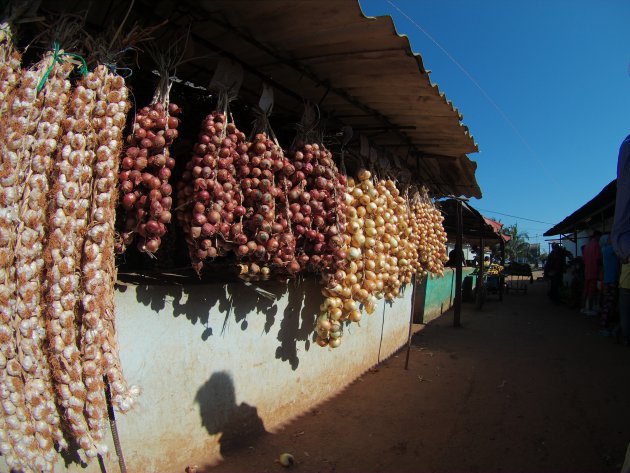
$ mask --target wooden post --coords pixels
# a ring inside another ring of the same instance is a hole
[[[462,269],[463,263],[462,259],[463,247],[462,249],[463,229],[462,202],[457,200],[456,210],[457,216],[456,245],[455,244],[456,260],[455,290],[454,309],[454,314],[453,327],[461,327],[462,285]]]
[[[575,256],[577,259],[578,255],[578,234],[577,230],[574,231],[575,245]]]
[[[409,363],[412,333],[413,321],[415,309],[416,289],[416,274],[413,274],[411,283],[412,285],[412,296],[411,312],[410,316],[408,337],[406,357],[405,364],[405,370],[408,370]]]
[[[504,286],[504,278],[505,276],[501,273],[499,276],[499,300],[501,301],[503,300]],[[505,242],[501,236],[500,237],[500,241],[501,261],[501,266],[504,267],[505,265]]]
[[[484,223],[482,220],[481,225],[481,229],[482,235],[480,238],[479,266],[477,275],[476,302],[476,308],[480,310],[482,308],[484,301],[484,246],[485,244],[483,236],[483,227]]]

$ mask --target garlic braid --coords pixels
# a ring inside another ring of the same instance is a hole
[[[0,324],[3,354],[6,360],[6,369],[0,371],[0,391],[6,430],[9,443],[3,445],[3,450],[8,450],[6,458],[10,467],[17,469],[34,468],[47,471],[49,464],[43,452],[48,448],[47,438],[33,435],[35,424],[30,411],[43,383],[31,383],[38,359],[40,335],[37,322],[26,315],[21,305],[16,301],[17,285],[17,274],[14,266],[20,214],[20,205],[25,188],[43,102],[43,94],[37,94],[37,87],[50,63],[47,57],[30,70],[21,72],[20,82],[10,97],[7,112],[7,120],[4,131],[5,140],[1,144],[2,161],[0,165]],[[47,406],[41,405],[37,413],[43,419],[53,415]]]
[[[97,139],[91,121],[96,101],[96,90],[102,86],[101,79],[91,72],[75,87],[64,124],[64,134],[61,147],[56,158],[54,173],[54,184],[51,194],[51,209],[49,217],[49,239],[46,251],[48,285],[47,290],[47,332],[52,372],[56,384],[57,398],[69,431],[89,458],[95,457],[100,449],[90,434],[84,411],[87,392],[83,379],[80,352],[77,346],[79,336],[76,329],[81,320],[77,315],[81,291],[80,270],[82,249],[88,221],[92,183],[92,170]]]
[[[16,396],[20,396],[23,391],[23,384],[21,376],[21,367],[17,359],[15,332],[13,326],[11,302],[13,298],[9,275],[12,271],[12,253],[10,244],[13,237],[13,219],[9,209],[15,202],[15,189],[11,174],[13,169],[8,159],[8,153],[15,150],[9,148],[7,142],[1,142],[0,147],[0,319],[0,397],[2,404],[0,411],[0,452],[6,459],[9,466],[19,468],[21,464],[15,450],[18,445],[16,437],[24,430],[16,414],[16,404],[20,404]],[[10,26],[6,23],[0,23],[0,130],[1,136],[7,136],[9,120],[8,116],[9,106],[13,98],[12,93],[18,84],[21,73],[21,58],[14,48],[10,36]],[[10,399],[12,394],[16,403]]]
[[[43,453],[43,458],[47,464],[45,470],[51,470],[56,456],[54,445],[66,446],[60,426],[48,361],[44,349],[46,329],[42,300],[42,288],[44,281],[43,243],[46,236],[46,212],[49,181],[53,160],[61,130],[61,124],[69,97],[70,83],[67,78],[73,68],[72,64],[54,65],[39,95],[43,97],[41,113],[30,158],[24,192],[20,204],[15,266],[18,285],[16,295],[18,315],[21,319],[20,328],[23,338],[23,365],[27,374],[25,389],[26,404],[32,416],[34,434]],[[24,366],[27,358],[29,366]]]
[[[129,105],[127,99],[128,92],[122,77],[110,73],[105,66],[97,66],[95,73],[102,81],[102,87],[98,89],[93,125],[95,131],[98,135],[98,140],[94,170],[94,187],[90,214],[91,220],[84,244],[82,269],[83,283],[83,317],[81,331],[81,344],[84,380],[87,388],[86,410],[91,434],[97,440],[101,439],[106,426],[105,406],[103,374],[107,374],[112,390],[113,401],[119,409],[129,392],[121,371],[115,334],[114,317],[114,284],[116,276],[114,246],[115,207],[117,202],[118,169],[122,147],[122,134]]]
[[[105,279],[104,320],[106,332],[103,342],[103,353],[104,369],[110,384],[113,405],[122,412],[129,412],[139,393],[139,387],[127,385],[120,360],[115,321],[115,311],[114,290],[117,274],[115,263],[115,256],[113,252],[115,235],[115,211],[118,200],[118,177],[126,118],[130,105],[128,98],[128,90],[122,77],[108,72],[105,81],[109,86],[105,88],[102,98],[107,104],[106,118],[102,122],[107,130],[101,137],[101,150],[107,170],[97,182],[97,204],[104,209],[105,236],[102,254],[105,267],[104,273]]]
[[[10,94],[19,82],[21,61],[21,56],[14,48],[9,35],[4,31],[9,31],[9,25],[6,23],[0,23],[0,117],[5,116],[8,108]]]

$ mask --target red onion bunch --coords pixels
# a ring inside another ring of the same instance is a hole
[[[182,110],[173,102],[166,107],[159,102],[143,108],[137,114],[132,132],[127,138],[126,154],[121,163],[120,183],[121,203],[126,212],[125,227],[122,236],[124,245],[132,244],[135,233],[139,234],[138,249],[143,252],[154,253],[159,249],[162,237],[167,231],[166,225],[171,222],[172,186],[168,182],[176,160],[170,156],[169,147],[178,135],[177,128],[180,122],[178,116]]]
[[[237,219],[243,215],[242,200],[239,183],[236,179],[236,160],[248,151],[245,136],[233,123],[228,123],[225,115],[214,112],[203,121],[192,159],[187,165],[178,189],[178,206],[181,210],[178,214],[178,219],[185,232],[193,266],[198,273],[202,270],[204,260],[224,254],[233,249],[234,244],[232,239],[239,229]],[[188,204],[193,204],[191,209]],[[232,230],[235,225],[237,230]]]
[[[345,229],[343,196],[345,192],[346,178],[338,172],[331,154],[322,144],[300,144],[290,157],[290,164],[285,167],[286,184],[289,189],[287,194],[288,212],[297,241],[296,257],[301,270],[308,269],[317,272],[335,272],[338,261],[343,261],[346,255],[343,249],[343,239],[341,235]]]
[[[243,260],[282,267],[290,263],[293,258],[295,247],[295,240],[290,230],[286,212],[281,211],[284,207],[281,202],[286,198],[282,188],[278,185],[286,160],[280,146],[263,133],[259,133],[248,147],[246,153],[239,154],[237,172],[243,195],[243,206],[239,212],[243,213],[242,226],[233,226],[237,257]]]

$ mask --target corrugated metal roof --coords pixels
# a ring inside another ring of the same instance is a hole
[[[598,220],[594,225],[590,225],[591,220],[596,216],[611,217],[614,213],[617,185],[616,178],[603,188],[596,196],[559,223],[545,232],[542,236],[551,236],[570,233],[599,226],[600,222]]]
[[[356,0],[329,0],[307,1],[283,0],[161,0],[137,0],[130,20],[136,18],[145,23],[168,18],[167,27],[184,35],[190,28],[189,57],[200,58],[178,67],[177,76],[202,85],[207,84],[222,54],[246,65],[242,93],[253,95],[260,92],[262,79],[269,79],[275,89],[276,111],[300,113],[303,99],[319,105],[322,111],[339,122],[353,127],[355,137],[365,133],[373,145],[403,158],[413,171],[419,163],[418,176],[437,195],[460,195],[482,197],[475,176],[476,164],[468,159],[467,154],[477,152],[478,148],[467,128],[461,124],[461,114],[431,81],[419,55],[414,53],[406,36],[398,34],[391,17],[365,17]],[[100,25],[109,14],[110,2],[90,2],[89,20]]]
[[[431,81],[419,55],[413,53],[407,37],[398,35],[391,17],[368,18],[364,16],[356,0],[295,1],[291,0],[204,0],[195,2],[183,0],[178,2],[164,1],[151,9],[175,24],[191,27],[194,56],[202,56],[218,50],[224,51],[303,98],[318,104],[322,110],[355,129],[355,134],[366,133],[374,145],[403,156],[412,168],[416,166],[416,155],[420,158],[419,176],[439,195],[451,194],[482,197],[474,175],[476,166],[465,154],[479,151],[467,128],[460,123],[461,115]],[[283,109],[300,108],[295,98],[276,88],[276,104]],[[260,78],[246,73],[244,87],[250,90],[260,90]],[[203,66],[212,72],[216,59],[205,59]]]

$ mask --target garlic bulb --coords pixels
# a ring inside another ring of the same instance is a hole
[[[24,163],[28,168],[24,191],[20,202],[18,219],[21,223],[18,229],[15,263],[18,286],[16,294],[17,314],[21,320],[20,329],[22,337],[30,339],[28,344],[21,343],[22,367],[27,374],[25,386],[26,403],[35,424],[35,437],[42,452],[48,469],[52,469],[52,463],[56,457],[54,443],[64,446],[65,441],[61,432],[48,361],[45,350],[46,325],[44,315],[44,301],[42,297],[42,286],[44,282],[44,271],[43,242],[46,236],[47,200],[49,189],[49,178],[61,131],[61,124],[69,97],[70,82],[66,79],[73,68],[71,64],[59,65],[55,63],[39,94],[43,100],[29,160]],[[49,57],[45,62],[47,66],[53,58]],[[37,408],[45,408],[39,416]]]
[[[19,145],[20,136],[17,132],[21,129],[20,124],[27,117],[23,114],[16,115],[12,121],[9,112],[13,100],[12,93],[18,84],[21,73],[21,57],[14,49],[10,34],[10,24],[0,22],[0,116],[7,118],[0,121],[0,133],[8,138],[8,132],[14,129],[13,139],[0,142],[0,155],[2,159],[0,163],[0,396],[2,400],[2,407],[0,411],[0,451],[11,468],[20,469],[24,464],[15,450],[27,426],[26,420],[19,420],[16,415],[16,405],[24,409],[23,390],[23,383],[21,375],[21,366],[17,358],[17,347],[13,320],[14,310],[13,305],[15,286],[15,274],[13,266],[13,248],[16,236],[15,232],[16,216],[13,212],[16,202],[16,162],[12,163],[10,157],[16,157],[16,152]]]
[[[4,22],[0,24],[0,116],[5,116],[8,108],[10,94],[14,90],[18,83],[20,74],[21,56],[14,48],[10,35],[10,27],[8,23]]]
[[[2,145],[2,162],[0,170],[0,232],[2,236],[0,246],[0,291],[4,299],[0,305],[0,326],[5,336],[0,349],[6,368],[0,371],[0,392],[7,394],[2,403],[7,441],[2,441],[2,450],[7,452],[7,461],[12,468],[51,472],[57,455],[54,446],[66,447],[55,402],[49,365],[44,347],[46,328],[43,310],[42,295],[44,268],[43,247],[46,231],[48,181],[52,163],[52,156],[56,151],[70,86],[67,77],[73,66],[55,64],[53,53],[49,52],[43,59],[29,70],[21,73],[19,84],[10,95],[6,110],[7,120],[2,131],[7,138]]]
[[[91,73],[85,78],[80,80],[73,92],[64,124],[64,133],[54,166],[48,242],[45,253],[48,280],[47,291],[47,335],[51,368],[56,387],[58,402],[62,409],[64,419],[69,431],[89,458],[98,454],[98,447],[89,432],[84,412],[84,407],[87,391],[83,381],[80,353],[76,343],[78,336],[76,329],[81,289],[80,277],[78,271],[81,265],[81,253],[88,224],[93,164],[95,159],[96,134],[89,125],[96,103],[96,91],[103,84],[95,74]]]
[[[114,292],[116,273],[114,249],[115,229],[115,210],[118,199],[118,173],[123,140],[122,133],[125,125],[127,112],[130,106],[128,99],[128,90],[122,77],[109,71],[105,66],[99,65],[94,73],[102,80],[102,86],[97,89],[97,102],[92,125],[98,136],[94,177],[95,183],[91,207],[91,224],[84,243],[83,284],[84,293],[82,299],[84,311],[81,340],[84,381],[88,390],[86,406],[91,433],[95,439],[101,439],[106,425],[106,415],[102,375],[106,375],[110,383],[113,405],[125,413],[131,407],[137,394],[137,388],[129,388],[124,378],[120,362],[116,337]]]

